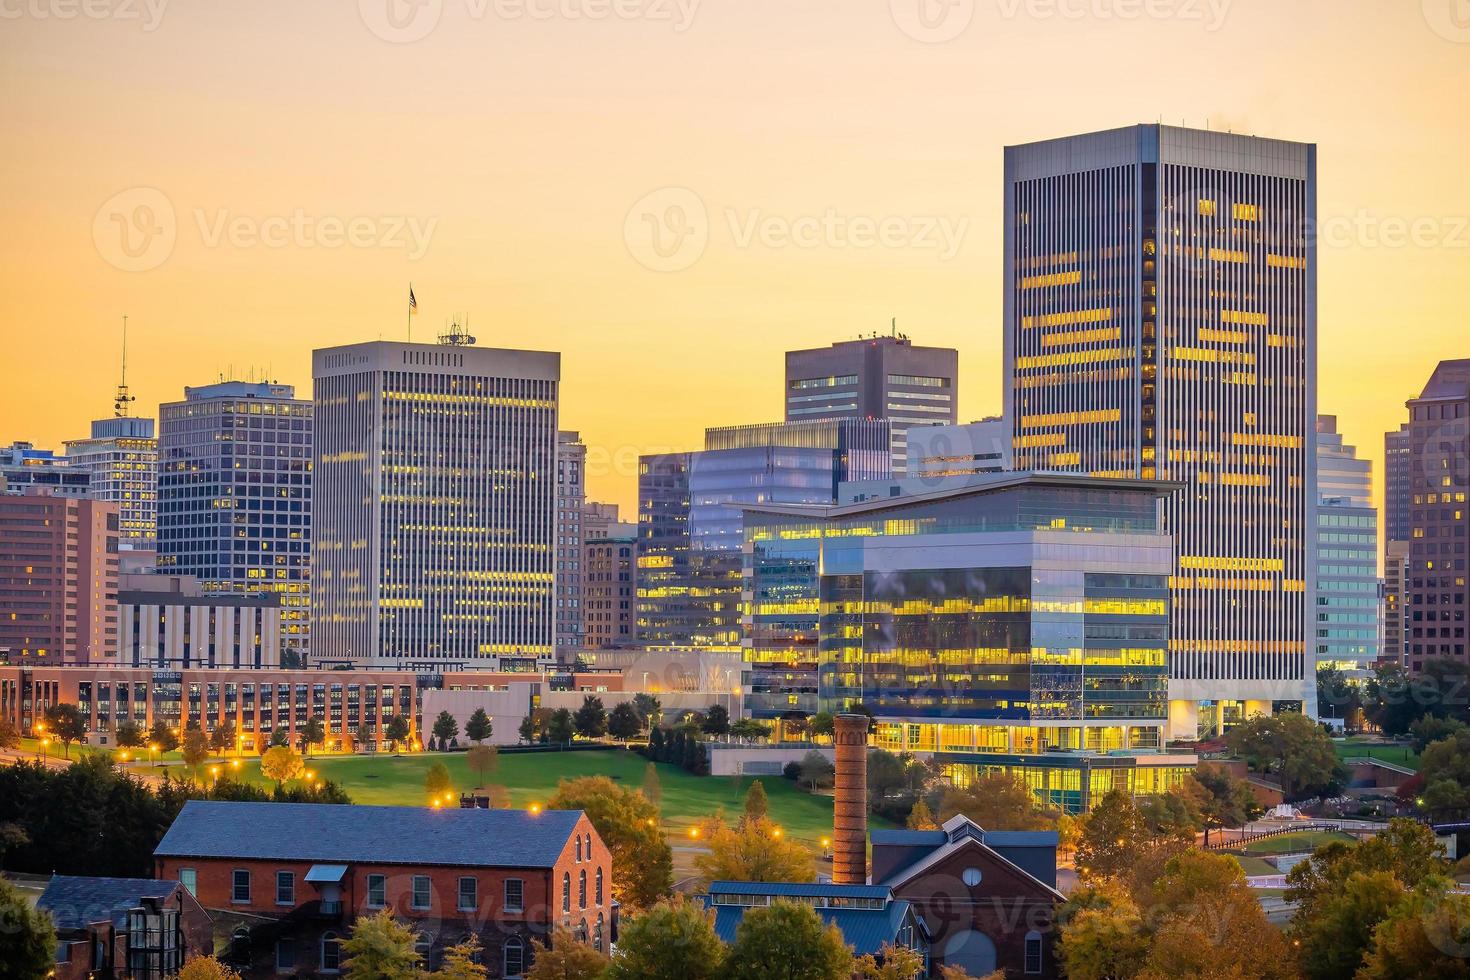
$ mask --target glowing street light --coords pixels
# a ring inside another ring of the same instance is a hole
[[[690,826],[688,833],[693,840],[699,838],[700,834],[700,830],[698,826]]]
[[[541,811],[542,807],[540,803],[531,803],[529,807],[529,812],[534,815],[538,815]]]

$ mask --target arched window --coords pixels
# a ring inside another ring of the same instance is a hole
[[[595,904],[601,906],[604,901],[603,882],[604,878],[602,868],[599,867],[596,871],[595,878]]]
[[[585,944],[588,940],[588,925],[587,921],[584,917],[578,925],[577,934],[578,941]]]
[[[563,891],[562,902],[562,908],[563,912],[569,912],[571,907],[571,881],[569,872],[564,873],[562,891]]]
[[[503,975],[508,978],[520,976],[524,972],[525,964],[525,953],[523,941],[517,936],[511,936],[505,942],[503,948]]]
[[[1024,969],[1026,974],[1033,975],[1042,973],[1043,967],[1043,960],[1044,940],[1042,934],[1037,931],[1029,931],[1025,938],[1025,954]]]
[[[599,951],[603,951],[604,931],[605,919],[603,913],[599,912],[597,917],[593,941],[594,948]]]
[[[587,908],[587,874],[584,868],[579,874],[579,908],[583,909]]]
[[[583,839],[581,835],[576,836],[576,860],[579,864],[583,859]]]
[[[332,932],[327,932],[322,936],[320,951],[320,967],[323,972],[337,973],[340,969],[341,963],[341,946],[336,934]]]

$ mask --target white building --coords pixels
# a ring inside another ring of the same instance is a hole
[[[92,421],[90,438],[65,441],[66,457],[71,468],[89,472],[89,494],[94,498],[118,503],[120,512],[120,548],[132,551],[155,551],[157,544],[157,495],[158,449],[154,419],[118,417]]]
[[[242,669],[279,668],[283,648],[282,609],[279,595],[272,593],[249,595],[205,595],[193,576],[145,575],[121,575],[118,592],[119,620],[117,666],[176,670],[205,667]]]

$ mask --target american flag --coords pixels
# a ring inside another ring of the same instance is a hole
[[[417,302],[412,287],[410,287],[409,303],[411,315],[417,313]]]

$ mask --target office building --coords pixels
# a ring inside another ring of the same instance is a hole
[[[1165,503],[1165,528],[1176,540],[1170,651],[1171,733],[1176,737],[1213,737],[1252,714],[1297,707],[1315,715],[1309,596],[1313,595],[1316,325],[1316,243],[1307,232],[1316,219],[1316,148],[1309,144],[1156,125],[1141,125],[1005,149],[1005,416],[1012,421],[1016,468],[1174,480],[1189,487]]]
[[[1355,447],[1346,444],[1336,429],[1336,416],[1320,415],[1317,420],[1317,505],[1315,509],[1316,549],[1316,581],[1313,606],[1315,621],[1315,654],[1317,666],[1332,666],[1362,680],[1380,655],[1381,606],[1378,561],[1377,509],[1371,503],[1372,460],[1357,458]]]
[[[468,346],[472,338],[449,334],[439,345],[375,341],[313,352],[316,405],[314,552],[314,661],[323,663],[435,668],[529,666],[552,661],[555,633],[559,354]]]
[[[129,551],[151,552],[156,550],[158,449],[154,419],[119,417],[92,421],[90,438],[66,441],[66,458],[69,469],[88,473],[88,495],[118,504],[120,517],[120,547]]]
[[[605,649],[631,645],[637,640],[636,621],[637,593],[637,526],[631,522],[599,528],[594,537],[590,530],[583,544],[584,593],[583,612],[585,646],[592,649]]]
[[[1409,459],[1410,529],[1407,582],[1402,603],[1408,631],[1405,665],[1417,672],[1428,661],[1440,658],[1466,660],[1467,559],[1470,555],[1466,494],[1470,487],[1470,365],[1470,359],[1440,361],[1419,397],[1408,401],[1410,452]]]
[[[860,704],[875,715],[871,744],[891,750],[933,754],[961,786],[980,772],[998,767],[1023,774],[1041,802],[1074,810],[1086,808],[1115,784],[1139,795],[1165,791],[1189,770],[1177,757],[1151,754],[1164,746],[1167,714],[1170,537],[1159,528],[1160,501],[1175,489],[1171,484],[1064,474],[1012,473],[989,476],[970,485],[890,500],[828,506],[747,505],[746,707],[757,719],[847,711]]]
[[[556,542],[556,632],[555,645],[557,652],[574,651],[584,645],[582,606],[584,599],[583,532],[586,450],[578,432],[563,432],[558,433],[557,457]]]
[[[72,664],[108,661],[116,650],[118,624],[117,594],[118,588],[119,513],[115,503],[59,495],[34,487],[23,494],[0,494],[0,661],[15,664]]]
[[[1408,624],[1405,614],[1405,592],[1409,577],[1408,573],[1411,547],[1411,542],[1391,540],[1386,543],[1385,550],[1383,597],[1383,640],[1380,657],[1380,663],[1406,665],[1406,643],[1408,635]]]
[[[652,646],[687,645],[696,628],[700,611],[692,595],[689,538],[689,469],[693,453],[673,453],[639,457],[636,633],[640,642]]]
[[[90,473],[84,469],[72,467],[68,459],[49,450],[38,449],[31,443],[17,440],[8,447],[0,448],[0,493],[23,494],[36,487],[57,495],[75,497],[88,497],[90,490]]]
[[[911,478],[927,477],[936,480],[955,477],[1002,472],[1010,469],[1012,456],[1010,427],[1003,418],[991,417],[972,423],[955,425],[943,424],[910,427],[907,436],[908,455],[906,475]]]
[[[619,508],[617,504],[588,501],[584,504],[582,523],[584,540],[606,537],[614,533],[619,526],[628,526],[619,518]],[[636,521],[631,526],[636,527]]]
[[[1397,431],[1385,433],[1384,498],[1384,542],[1402,541],[1411,541],[1411,453],[1410,424],[1402,423]]]
[[[958,355],[954,349],[918,347],[896,332],[891,336],[877,336],[835,343],[828,347],[787,352],[785,360],[785,420],[791,422],[839,418],[886,419],[890,426],[890,447],[893,471],[902,473],[908,459],[907,432],[912,426],[957,422]]]
[[[120,579],[117,599],[119,610],[119,648],[115,661],[118,665],[176,670],[197,667],[243,669],[280,668],[283,649],[280,594],[267,592],[249,594],[205,595],[197,580],[189,576],[123,574]]]

